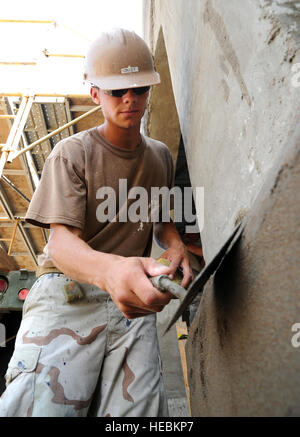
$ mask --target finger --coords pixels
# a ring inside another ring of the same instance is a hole
[[[181,259],[179,256],[177,259],[177,257],[173,259],[172,259],[170,263],[170,273],[169,275],[171,279],[173,279],[176,272],[181,263]]]
[[[148,315],[154,314],[163,310],[164,306],[159,306],[152,310],[154,311],[137,309],[132,309],[132,308],[127,310],[124,315],[125,315],[126,318],[131,319],[132,319],[140,317],[144,317]]]
[[[130,304],[126,305],[120,304],[119,305],[120,310],[124,313],[130,314],[135,313],[144,314],[158,312],[162,311],[164,309],[165,305],[150,305],[146,306],[141,302],[140,306],[135,306]]]
[[[145,271],[149,271],[157,276],[159,274],[163,274],[165,267],[150,258],[149,258],[143,261],[141,261],[132,268],[129,274],[126,275],[126,287],[122,290],[118,289],[115,293],[115,299],[118,303],[118,306],[124,313],[128,307],[134,308],[138,308],[142,310],[149,310],[157,312],[161,310],[160,306],[164,306],[169,303],[171,296],[169,293],[163,293],[157,290],[151,283]]]
[[[145,308],[139,307],[119,305],[118,307],[125,317],[130,319],[133,318],[140,317],[160,312],[164,309],[165,305],[157,305],[150,307]]]
[[[140,275],[142,276],[137,277],[133,287],[130,287],[143,304],[143,308],[144,307],[152,309],[153,307],[162,305],[164,306],[169,303],[169,302],[172,297],[170,293],[166,292],[162,292],[152,285],[149,278],[145,275]]]
[[[143,265],[146,274],[150,276],[157,276],[165,274],[168,275],[170,271],[170,266],[166,266],[158,262],[151,258],[142,258],[141,261]]]
[[[113,300],[115,304],[123,314],[125,317],[130,318],[135,314],[139,317],[145,315],[153,313],[155,311],[149,308],[146,308],[144,304],[140,302],[134,297],[128,300],[124,300],[123,298],[117,297],[118,298],[113,297]],[[134,293],[131,294],[134,296]],[[134,301],[134,304],[131,302]]]
[[[172,296],[170,293],[161,292],[154,287],[151,283],[148,277],[142,272],[142,274],[136,276],[132,279],[129,290],[123,292],[119,292],[117,298],[118,306],[123,313],[129,309],[144,311],[157,312],[161,311],[164,306],[169,303]]]
[[[189,261],[184,261],[181,266],[182,266],[183,280],[182,278],[181,285],[183,287],[187,287],[193,277],[193,273],[189,263]]]

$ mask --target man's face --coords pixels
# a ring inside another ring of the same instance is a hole
[[[106,94],[103,90],[95,88],[91,88],[91,94],[93,101],[97,104],[101,104],[103,114],[107,122],[108,122],[119,127],[126,128],[139,127],[141,119],[143,116],[146,108],[149,92],[139,95],[135,94],[130,88],[122,97],[116,97]]]

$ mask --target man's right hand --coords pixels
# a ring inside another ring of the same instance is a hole
[[[164,266],[151,258],[133,257],[124,257],[105,253],[93,250],[89,245],[80,238],[80,230],[60,224],[51,224],[51,234],[48,247],[52,259],[56,267],[68,277],[80,283],[94,284],[103,290],[109,293],[116,306],[120,309],[126,318],[131,319],[161,311],[173,296],[169,293],[158,291],[149,281],[148,277],[171,273],[170,267]]]
[[[162,265],[151,258],[130,257],[128,258],[116,256],[112,261],[109,268],[106,273],[104,280],[104,288],[110,295],[115,304],[127,319],[132,319],[161,311],[164,307],[174,297],[168,292],[160,292],[152,285],[148,278],[150,276],[157,276],[163,274],[170,274],[170,268]]]

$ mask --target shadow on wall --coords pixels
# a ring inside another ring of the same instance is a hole
[[[147,127],[147,131],[149,136],[165,143],[170,149],[173,159],[174,164],[176,163],[180,138],[180,129],[179,120],[174,97],[168,59],[163,32],[162,28],[160,28],[156,45],[154,56],[155,67],[161,78],[161,84],[152,88],[149,104]]]

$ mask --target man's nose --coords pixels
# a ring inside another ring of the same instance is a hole
[[[127,102],[136,101],[137,96],[133,91],[132,89],[128,89],[127,93],[123,96],[123,99],[125,103]]]

